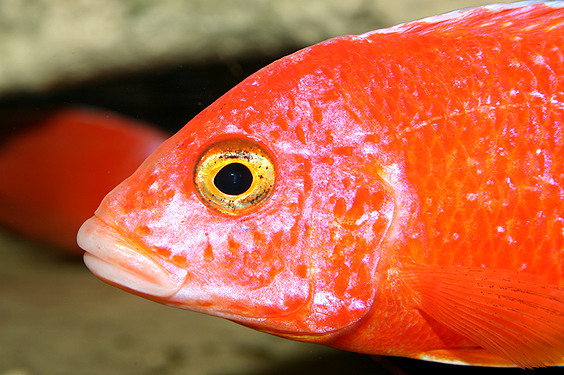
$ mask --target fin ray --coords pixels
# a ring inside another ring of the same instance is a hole
[[[541,278],[535,276],[512,271],[465,267],[444,267],[409,265],[404,268],[407,283],[413,291],[419,308],[441,323],[470,339],[486,349],[503,357],[524,368],[540,367],[561,363],[564,356],[564,288],[542,282]]]

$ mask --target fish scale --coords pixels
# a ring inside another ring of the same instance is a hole
[[[86,250],[85,263],[97,276],[116,286],[164,304],[218,316],[275,335],[370,354],[391,355],[470,365],[535,367],[564,364],[564,284],[561,259],[563,252],[564,167],[563,163],[564,75],[564,4],[528,2],[463,10],[360,35],[331,39],[277,61],[246,79],[193,119],[182,130],[158,148],[137,171],[106,197],[93,217],[79,231],[78,242]],[[212,174],[238,161],[224,155],[254,155],[268,155],[267,167],[238,158],[254,179],[242,193],[231,195],[215,185]],[[267,178],[259,170],[275,171]]]

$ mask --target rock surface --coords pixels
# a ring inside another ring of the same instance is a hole
[[[201,61],[206,58],[251,55],[258,52],[272,52],[302,47],[339,35],[360,33],[406,21],[459,8],[483,4],[488,1],[480,0],[295,0],[85,0],[78,1],[57,0],[0,0],[0,92],[45,90],[53,86],[77,82],[110,72],[134,71],[151,66],[164,66]]]

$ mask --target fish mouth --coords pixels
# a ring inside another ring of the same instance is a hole
[[[162,266],[146,255],[146,250],[140,245],[95,215],[86,221],[81,227],[77,236],[78,245],[87,252],[84,255],[84,262],[91,272],[101,279],[111,284],[142,294],[164,298],[176,294],[183,284],[180,280],[176,281],[170,275]]]

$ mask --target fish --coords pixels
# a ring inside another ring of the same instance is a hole
[[[86,266],[104,282],[161,304],[220,317],[277,336],[366,354],[403,357],[465,365],[530,368],[563,365],[564,347],[564,1],[499,4],[461,10],[363,34],[333,38],[284,57],[253,74],[201,112],[151,154],[138,170],[104,198],[93,217],[84,223],[77,235]]]
[[[54,250],[80,259],[84,251],[76,244],[76,234],[85,220],[89,218],[107,193],[135,171],[138,166],[169,136],[150,124],[109,111],[90,107],[65,107],[34,111],[29,116],[18,113],[11,116],[10,128],[22,126],[22,131],[6,137],[0,145],[0,224],[7,229],[34,240]]]

